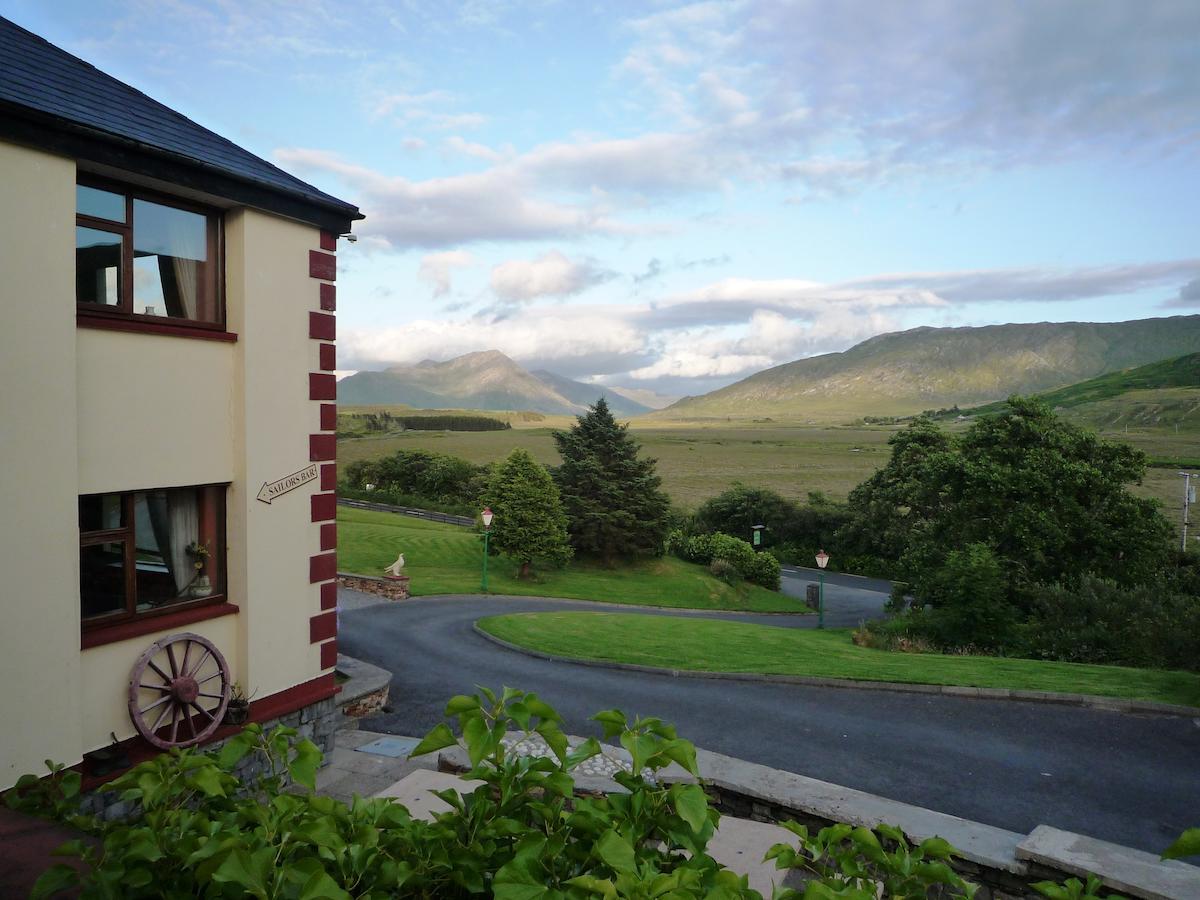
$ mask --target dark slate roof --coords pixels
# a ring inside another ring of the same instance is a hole
[[[325,193],[8,20],[0,17],[0,122],[7,126],[0,133],[112,164],[114,152],[130,163],[153,156],[175,168],[200,169],[190,184],[230,199],[275,210],[327,227],[339,222],[363,218],[355,206]],[[287,200],[282,209],[267,202],[251,202],[272,195]],[[89,143],[110,146],[95,154],[87,153]],[[250,190],[228,189],[231,183],[239,183]],[[312,216],[297,213],[310,206]],[[129,164],[132,171],[146,171]],[[20,124],[11,117],[27,120]]]

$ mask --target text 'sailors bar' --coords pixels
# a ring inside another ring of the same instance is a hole
[[[319,477],[319,467],[316,463],[303,469],[272,482],[265,482],[257,495],[259,501],[269,504],[275,499],[303,485],[315,480]]]

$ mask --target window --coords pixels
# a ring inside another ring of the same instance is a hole
[[[182,604],[200,604],[224,599],[225,581],[224,548],[225,486],[210,486],[85,495],[79,498],[81,609],[84,627],[150,614]]]
[[[96,182],[77,184],[76,267],[77,309],[81,315],[199,326],[211,329],[224,328],[224,310],[220,295],[221,281],[219,214],[182,202]]]

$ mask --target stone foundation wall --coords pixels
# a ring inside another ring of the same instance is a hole
[[[408,599],[410,595],[409,591],[410,579],[407,575],[394,578],[379,578],[343,573],[338,573],[338,584],[343,587],[362,592],[380,596],[392,601]]]
[[[297,729],[297,740],[306,738],[318,746],[327,759],[332,751],[336,732],[346,724],[346,717],[336,698],[331,697],[281,717],[260,723],[267,732],[279,725]],[[111,820],[127,817],[135,812],[131,803],[121,800],[118,792],[106,791],[102,787],[82,795],[80,806],[81,813]],[[252,783],[269,774],[270,767],[265,757],[259,753],[249,753],[239,762],[233,773],[245,784]],[[202,746],[202,750],[208,752],[219,751],[228,738]]]

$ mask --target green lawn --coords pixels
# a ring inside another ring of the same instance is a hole
[[[711,576],[706,568],[671,558],[644,560],[612,570],[587,562],[573,562],[565,570],[544,570],[529,581],[515,578],[517,566],[505,557],[492,556],[489,561],[489,589],[490,593],[558,597],[677,608],[724,609],[763,612],[806,612],[801,602],[747,583],[732,587]],[[403,551],[413,596],[453,593],[480,593],[482,549],[478,535],[469,529],[393,514],[338,507],[339,571],[378,576]]]
[[[567,657],[597,659],[678,669],[813,676],[884,681],[1078,693],[1200,706],[1200,674],[1016,659],[895,653],[854,646],[848,629],[801,630],[709,620],[608,613],[564,612],[508,615],[482,619],[478,626],[499,638],[521,646]]]

